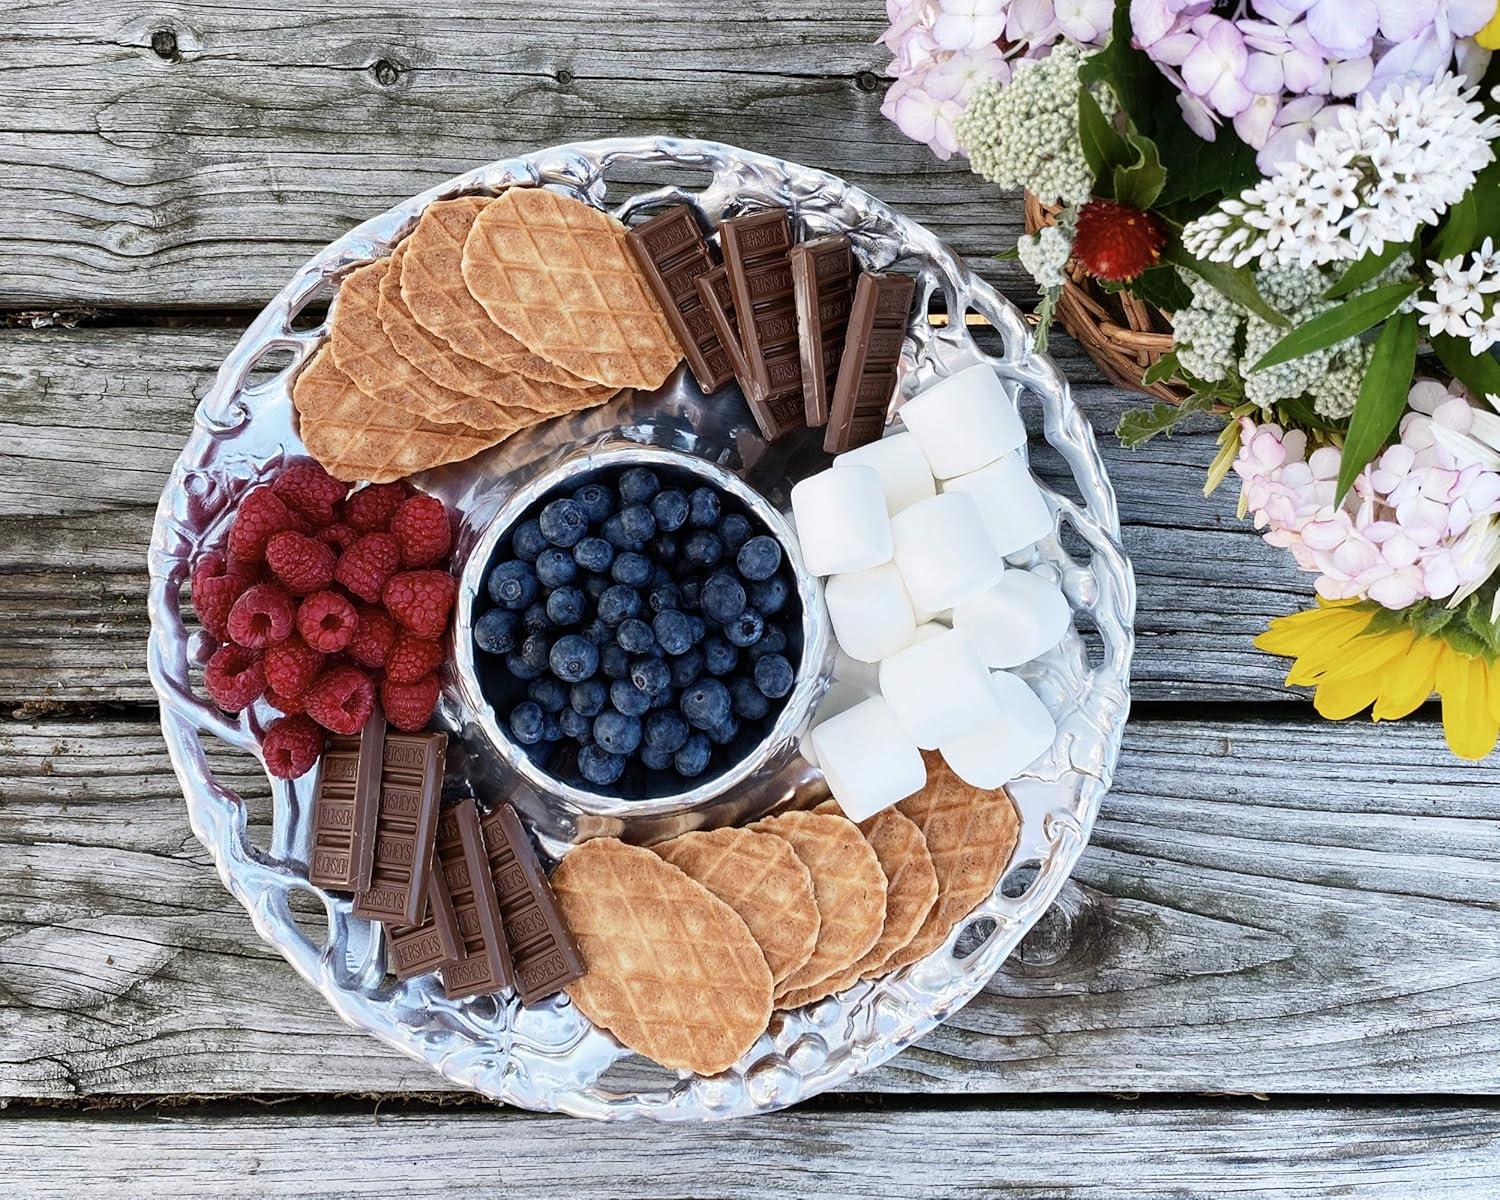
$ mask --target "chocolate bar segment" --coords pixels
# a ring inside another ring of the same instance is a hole
[[[742,349],[735,320],[733,299],[726,268],[719,265],[695,280],[695,288],[705,311],[725,352],[732,372],[744,388],[744,380],[748,379],[750,370]]]
[[[897,368],[908,324],[916,282],[911,277],[897,274],[861,274],[856,285],[824,443],[825,452],[839,453],[878,439],[883,433],[887,410],[897,386]]]
[[[802,380],[806,425],[819,428],[828,422],[831,393],[835,385],[852,301],[854,261],[849,238],[843,234],[835,234],[793,246],[789,252],[799,333]]]
[[[377,708],[361,732],[354,736],[331,735],[327,740],[314,799],[309,877],[311,883],[334,890],[356,892],[369,885],[386,724],[383,713]]]
[[[398,979],[404,980],[436,970],[461,956],[462,948],[457,919],[442,869],[433,869],[428,874],[426,890],[426,913],[420,924],[402,927],[386,925],[385,930],[390,950],[390,959],[393,972]]]
[[[564,921],[539,860],[512,806],[501,803],[481,821],[504,931],[514,969],[517,989],[524,1004],[531,1004],[557,992],[584,974],[582,959]]]
[[[352,911],[358,916],[406,926],[419,923],[426,899],[426,881],[433,854],[433,841],[441,795],[442,766],[447,739],[445,734],[388,733],[385,739],[378,805],[375,819],[373,859],[368,888],[357,893]]]
[[[788,211],[778,207],[723,221],[719,231],[733,303],[733,310],[746,370],[739,380],[763,436],[772,441],[803,423],[802,374],[796,311],[788,253],[792,240]]]
[[[677,204],[627,233],[626,240],[680,345],[700,388],[708,395],[716,391],[734,377],[730,361],[699,296],[695,281],[716,267],[712,252],[690,208]]]
[[[513,972],[475,803],[471,797],[445,810],[438,821],[437,854],[455,911],[462,945],[459,958],[440,969],[446,995],[451,999],[496,992],[512,985]]]

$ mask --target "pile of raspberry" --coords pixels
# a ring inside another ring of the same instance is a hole
[[[312,768],[323,750],[325,733],[356,734],[370,717],[378,699],[391,726],[413,733],[426,727],[439,697],[439,671],[446,658],[445,635],[458,584],[446,569],[453,538],[449,515],[441,501],[400,482],[350,489],[309,458],[290,461],[270,482],[250,490],[237,509],[223,552],[204,555],[192,572],[191,599],[203,629],[220,643],[205,667],[205,686],[218,707],[237,713],[262,697],[283,716],[266,729],[261,747],[269,772],[281,778],[296,778]]]

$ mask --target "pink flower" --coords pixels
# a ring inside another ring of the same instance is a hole
[[[1243,37],[1233,23],[1221,17],[1206,15],[1195,20],[1193,28],[1200,36],[1200,41],[1183,62],[1181,73],[1186,86],[1210,107],[1224,116],[1234,116],[1250,105],[1252,96],[1241,80],[1248,63],[1248,54]]]

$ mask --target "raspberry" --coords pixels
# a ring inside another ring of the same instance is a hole
[[[199,560],[192,574],[191,601],[203,629],[218,641],[228,640],[228,617],[233,604],[256,579],[255,569],[249,565],[226,561],[221,555],[210,553]]]
[[[205,688],[218,706],[226,712],[238,712],[255,701],[265,691],[266,681],[261,655],[233,644],[227,644],[220,647],[209,660],[204,671]]]
[[[345,501],[343,519],[361,533],[368,533],[387,530],[395,513],[409,493],[405,485],[399,482],[367,486],[357,491]]]
[[[327,544],[334,548],[336,552],[341,553],[359,537],[358,533],[353,527],[341,522],[337,522],[324,528],[315,535],[318,540]]]
[[[332,477],[320,464],[309,458],[299,458],[288,463],[271,483],[272,489],[289,508],[304,515],[320,526],[332,523],[335,513],[335,507],[348,493],[348,485]]]
[[[270,583],[257,583],[245,590],[236,600],[230,610],[226,627],[230,639],[241,646],[259,650],[270,644],[285,640],[291,633],[296,611],[291,597],[280,587]]]
[[[290,715],[305,712],[306,706],[306,694],[292,698],[284,697],[268,687],[263,698],[275,709],[283,714]]]
[[[444,558],[451,548],[452,532],[447,511],[439,499],[427,495],[416,495],[403,502],[391,520],[390,532],[397,542],[400,549],[403,565],[409,568],[429,566]]]
[[[361,665],[374,669],[383,669],[398,634],[397,626],[390,616],[381,609],[362,606],[358,609],[356,630],[347,648],[350,658]]]
[[[266,546],[266,561],[274,577],[294,595],[304,595],[326,588],[332,581],[336,557],[332,547],[302,533],[286,531],[272,535]]]
[[[227,540],[230,557],[246,562],[258,562],[263,558],[267,541],[274,534],[294,527],[292,516],[283,501],[267,485],[253,488],[241,501],[230,528]]]
[[[322,675],[309,689],[306,696],[306,713],[320,725],[334,733],[348,735],[358,732],[369,719],[375,703],[374,684],[368,675],[357,667],[346,665],[336,667]]]
[[[381,684],[381,703],[390,724],[405,732],[418,732],[425,728],[438,701],[439,683],[436,674],[429,674],[412,683],[400,683],[388,678]]]
[[[388,612],[402,625],[421,636],[431,638],[440,637],[446,629],[448,616],[456,596],[457,581],[445,571],[429,569],[406,572],[392,576],[382,590],[381,598]]]
[[[373,603],[379,600],[384,585],[400,567],[400,550],[394,539],[387,533],[371,533],[359,538],[341,554],[334,572],[335,580],[360,599]]]
[[[357,622],[357,615],[352,604],[338,593],[326,590],[314,593],[303,600],[296,614],[297,629],[309,646],[318,651],[333,653],[344,649],[353,638]]]
[[[316,764],[324,746],[324,732],[305,715],[292,715],[279,720],[270,726],[262,739],[262,752],[268,772],[276,778],[293,779],[304,774]]]
[[[289,699],[301,697],[324,667],[324,655],[311,647],[299,636],[293,635],[285,641],[267,648],[264,659],[265,678],[268,689],[279,697]]]
[[[1106,281],[1131,281],[1147,269],[1158,264],[1166,236],[1159,220],[1152,214],[1110,201],[1092,199],[1079,210],[1072,256],[1091,274]]]
[[[441,642],[417,636],[409,632],[402,632],[396,640],[385,662],[386,677],[396,683],[414,683],[443,664],[445,656]]]

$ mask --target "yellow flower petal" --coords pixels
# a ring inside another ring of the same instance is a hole
[[[1445,737],[1452,752],[1462,758],[1478,761],[1489,754],[1500,737],[1500,722],[1490,713],[1486,664],[1482,659],[1467,657],[1446,646],[1437,664],[1436,687],[1441,694]]]
[[[1363,636],[1369,623],[1367,613],[1350,614],[1350,620],[1326,624],[1308,644],[1304,644],[1287,678],[1287,683],[1299,686],[1310,686],[1321,681],[1325,673],[1341,663],[1352,643]]]
[[[1488,694],[1490,714],[1496,721],[1500,723],[1500,662],[1490,663],[1488,669]]]
[[[1350,679],[1319,683],[1314,696],[1314,707],[1319,714],[1328,720],[1341,720],[1354,715],[1370,705],[1377,699],[1380,689],[1380,681],[1377,672]]]
[[[1382,671],[1391,663],[1407,653],[1415,642],[1415,632],[1409,628],[1400,628],[1380,634],[1358,637],[1346,645],[1339,661],[1330,667],[1323,676],[1322,682],[1331,682]]]
[[[1496,12],[1489,21],[1475,36],[1479,45],[1490,50],[1500,49],[1500,6],[1497,6]]]
[[[1416,640],[1405,657],[1389,666],[1382,681],[1380,698],[1376,702],[1372,716],[1377,721],[1399,719],[1408,715],[1428,699],[1434,692],[1438,659],[1446,646],[1441,639],[1434,637],[1423,637]]]

